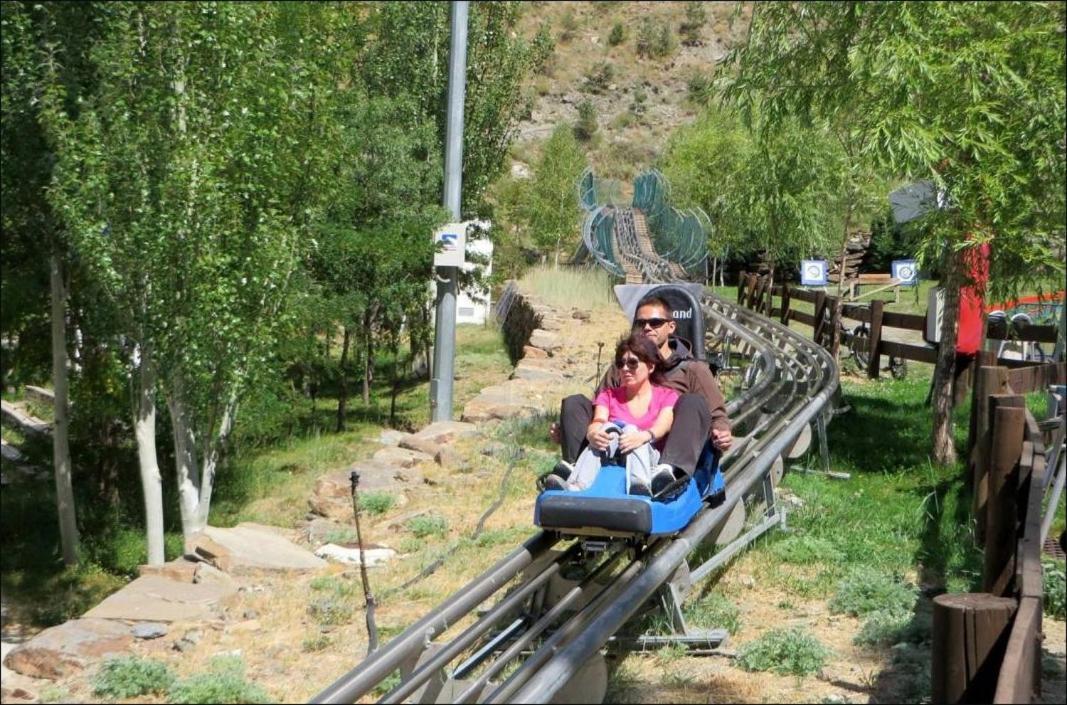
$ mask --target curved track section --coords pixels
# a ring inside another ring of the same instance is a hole
[[[591,657],[665,584],[696,547],[722,529],[735,506],[764,481],[776,460],[789,450],[807,425],[823,412],[838,384],[837,370],[826,351],[783,326],[707,292],[702,299],[708,339],[724,341],[750,361],[747,387],[727,406],[737,434],[734,447],[721,459],[727,483],[727,499],[717,507],[706,506],[680,534],[640,546],[616,541],[590,552],[588,543],[540,532],[316,696],[312,702],[335,703],[357,701],[399,669],[402,681],[378,702],[547,702],[571,680]],[[546,601],[547,585],[564,570],[574,586]],[[661,281],[662,263],[642,261],[648,279]],[[456,635],[438,642],[434,639],[457,630]]]

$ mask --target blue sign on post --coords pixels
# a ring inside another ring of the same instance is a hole
[[[801,260],[801,284],[804,286],[827,286],[827,260]]]
[[[891,264],[891,271],[892,277],[900,282],[900,286],[912,287],[918,284],[918,268],[916,260],[908,259],[910,260],[894,260]]]

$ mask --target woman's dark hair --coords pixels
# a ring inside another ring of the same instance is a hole
[[[616,363],[620,362],[626,352],[630,352],[637,358],[651,367],[650,382],[657,384],[661,381],[660,369],[662,361],[659,351],[654,342],[639,332],[635,332],[621,339],[616,347],[614,359]]]

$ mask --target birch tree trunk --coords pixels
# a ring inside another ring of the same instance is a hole
[[[71,464],[68,437],[69,422],[68,383],[65,313],[66,295],[59,256],[53,253],[51,260],[51,296],[52,352],[54,399],[53,457],[57,510],[63,559],[67,566],[77,565],[79,538],[76,520],[76,511],[73,494]]]
[[[956,456],[953,429],[953,390],[961,276],[960,267],[960,254],[950,247],[945,256],[943,284],[945,290],[943,315],[934,377],[933,400],[933,423],[932,436],[934,462],[944,466],[955,464]]]
[[[161,565],[164,561],[163,514],[162,489],[156,449],[156,421],[155,392],[156,374],[150,348],[142,348],[138,376],[135,409],[135,434],[145,508],[148,565]]]
[[[175,464],[183,537],[187,543],[192,534],[204,527],[197,526],[196,519],[198,515],[201,480],[197,456],[197,450],[195,434],[190,424],[184,399],[180,377],[176,376],[172,393],[166,399],[171,418],[175,457]]]

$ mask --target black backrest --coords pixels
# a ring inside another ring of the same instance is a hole
[[[699,302],[691,291],[692,285],[687,288],[679,285],[666,284],[655,286],[643,296],[656,296],[665,300],[672,307],[676,326],[676,335],[686,339],[692,344],[692,356],[699,360],[705,360],[705,344],[704,337],[705,327],[701,308]]]

